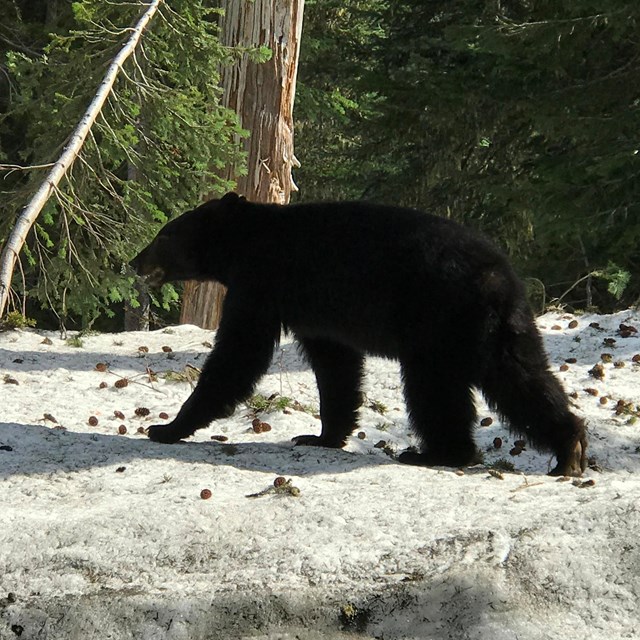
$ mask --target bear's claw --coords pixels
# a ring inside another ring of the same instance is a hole
[[[442,466],[458,468],[478,464],[481,460],[479,453],[475,449],[466,453],[449,452],[444,454],[437,455],[432,452],[421,452],[409,449],[399,454],[397,458],[398,462],[409,465],[430,467],[435,466]]]
[[[165,425],[154,425],[150,426],[146,429],[146,433],[150,440],[157,442],[168,444],[173,444],[192,434],[185,434],[171,424]]]
[[[587,459],[586,454],[587,444],[586,437],[584,435],[574,446],[572,450],[565,460],[559,460],[557,465],[550,471],[548,475],[553,476],[561,476],[580,477],[585,470],[587,465]]]
[[[345,442],[337,442],[329,440],[322,436],[308,435],[300,435],[292,438],[292,442],[297,446],[315,446],[331,448],[341,448],[345,446]]]

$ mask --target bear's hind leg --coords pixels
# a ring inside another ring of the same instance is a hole
[[[363,356],[359,352],[329,340],[302,338],[298,338],[303,352],[315,372],[320,398],[320,410],[322,426],[321,436],[307,435],[296,436],[293,440],[296,445],[333,447],[339,448],[344,446],[348,437],[357,426],[357,412],[361,402],[360,387],[363,369]]]
[[[541,338],[532,318],[522,315],[511,319],[496,338],[486,370],[479,385],[488,402],[507,420],[511,431],[523,437],[538,450],[555,453],[557,463],[549,475],[580,476],[586,467],[586,455],[587,443],[584,421],[571,412],[568,398],[558,379],[551,373]]]
[[[505,362],[505,367],[488,375],[482,385],[482,390],[490,405],[495,408],[509,423],[510,430],[524,438],[538,450],[553,452],[556,456],[556,466],[550,471],[550,475],[580,476],[586,467],[586,453],[587,445],[584,421],[569,410],[567,398],[559,382],[551,372],[546,369],[546,362],[539,367],[530,363]]]
[[[464,466],[478,462],[478,453],[472,435],[477,414],[470,383],[464,383],[464,369],[442,365],[448,360],[435,358],[430,354],[421,359],[402,360],[402,373],[404,382],[405,398],[412,428],[420,441],[420,452],[406,451],[397,458],[401,463],[427,466]]]

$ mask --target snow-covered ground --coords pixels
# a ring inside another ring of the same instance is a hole
[[[0,638],[141,639],[257,638],[275,640],[334,638],[534,640],[554,638],[615,639],[640,637],[640,420],[636,421],[640,395],[639,335],[621,324],[640,328],[640,315],[631,311],[609,316],[545,315],[540,320],[553,367],[589,424],[591,467],[580,482],[546,477],[551,458],[528,449],[511,456],[514,439],[480,401],[477,440],[486,464],[461,471],[400,466],[390,454],[411,444],[396,363],[375,359],[369,361],[360,437],[355,436],[343,452],[291,446],[291,436],[320,432],[314,377],[286,337],[256,392],[291,406],[257,414],[273,428],[257,434],[252,427],[255,411],[247,407],[199,432],[190,442],[171,446],[152,443],[137,429],[173,417],[189,393],[188,373],[202,364],[213,336],[189,325],[148,333],[105,334],[82,337],[82,346],[72,346],[53,333],[31,330],[0,333]],[[269,489],[278,475],[292,482],[279,490]],[[495,472],[505,461],[514,464],[515,472]],[[604,375],[588,372],[601,361]],[[114,386],[126,377],[128,386]]]

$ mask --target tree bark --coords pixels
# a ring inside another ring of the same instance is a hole
[[[223,103],[238,114],[242,127],[250,132],[250,137],[243,142],[247,157],[247,175],[240,176],[236,167],[230,167],[224,176],[235,180],[238,192],[253,201],[288,204],[291,191],[296,189],[291,173],[292,167],[296,162],[293,149],[293,110],[304,4],[304,0],[256,0],[252,2],[225,1],[221,40],[227,46],[255,47],[266,46],[272,51],[272,58],[264,63],[253,63],[245,54],[239,61],[222,69]],[[204,328],[215,329],[219,324],[224,288],[218,283],[186,282],[184,290],[180,322],[196,324]]]
[[[76,158],[91,128],[111,91],[116,78],[124,62],[134,50],[146,26],[155,13],[161,0],[151,0],[135,27],[131,35],[111,63],[90,105],[73,133],[67,146],[36,193],[19,216],[0,255],[0,318],[4,313],[8,299],[15,264],[29,232],[46,202]]]

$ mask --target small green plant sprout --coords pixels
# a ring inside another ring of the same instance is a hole
[[[153,374],[162,378],[168,382],[187,382],[193,386],[200,376],[201,370],[187,363],[182,371],[168,370]]]
[[[515,472],[515,468],[514,464],[510,461],[504,458],[499,458],[491,464],[489,468],[499,472]]]
[[[76,348],[82,348],[84,345],[82,338],[78,335],[70,337],[68,337],[65,342],[68,346]]]
[[[373,400],[368,403],[368,408],[381,415],[385,415],[388,411],[388,407],[380,401]]]
[[[254,395],[246,401],[246,405],[249,410],[250,415],[254,417],[261,413],[267,413],[277,411],[293,410],[313,414],[315,408],[303,404],[287,396],[283,396],[277,393],[272,394],[268,397],[260,393]]]
[[[286,495],[297,497],[300,495],[300,489],[294,486],[291,479],[287,479],[281,476],[277,476],[272,485],[259,492],[247,495],[246,498],[255,498],[262,497],[266,495],[273,494],[281,496]]]
[[[34,319],[29,318],[17,311],[12,311],[5,316],[0,322],[0,331],[5,331],[17,329],[22,329],[31,327],[35,327],[36,323]]]
[[[292,401],[290,398],[275,393],[267,397],[263,394],[255,394],[246,401],[247,407],[254,413],[268,412],[278,410],[283,410],[291,405]]]

